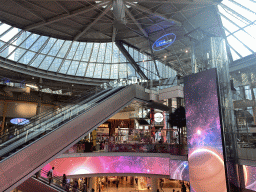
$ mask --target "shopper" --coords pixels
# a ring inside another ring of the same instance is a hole
[[[49,180],[49,186],[51,184],[53,176],[53,172],[54,168],[53,166],[52,169],[48,171],[47,176]]]
[[[162,191],[163,189],[163,187],[164,181],[161,177],[160,182],[160,187]]]
[[[63,174],[62,185],[64,187],[64,189],[67,183],[67,178],[65,174]]]
[[[38,171],[38,173],[37,171],[35,175],[37,179],[41,176],[40,175],[41,170]]]
[[[85,182],[83,185],[83,192],[87,192],[87,186]]]
[[[186,192],[186,187],[183,181],[182,184],[181,192]]]
[[[118,190],[119,181],[118,179],[116,182],[116,187]]]
[[[73,187],[73,192],[76,192],[78,188],[78,181],[75,181]]]

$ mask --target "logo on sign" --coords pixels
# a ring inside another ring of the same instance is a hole
[[[153,50],[155,51],[159,51],[164,49],[168,47],[175,41],[176,37],[177,36],[173,33],[169,33],[171,34],[167,34],[163,36],[156,40],[152,47]]]

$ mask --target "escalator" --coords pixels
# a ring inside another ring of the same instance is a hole
[[[76,143],[82,138],[123,108],[129,104],[135,99],[147,102],[149,99],[149,94],[145,92],[144,88],[138,85],[125,86],[108,89],[104,89],[97,93],[96,92],[89,97],[81,99],[76,103],[66,107],[59,111],[45,114],[35,118],[28,124],[16,129],[12,137],[3,138],[7,136],[1,136],[0,155],[1,159],[0,164],[0,191],[10,191],[29,178],[48,163],[64,152]]]
[[[40,174],[39,174],[36,176],[31,177],[24,182],[16,188],[18,191],[27,192],[64,192],[69,191],[82,192],[82,187],[79,189],[74,189],[73,185],[71,183],[67,183],[64,185],[63,186],[62,179],[64,178],[60,177],[59,177],[53,174],[52,177],[52,181],[49,186],[49,182],[48,178],[47,178],[40,176],[42,173],[46,175],[48,173],[41,170]]]
[[[17,189],[20,191],[25,192],[66,192],[65,190],[59,187],[52,184],[50,185],[47,184],[47,181],[43,181],[42,179],[37,179],[33,177],[30,178],[26,180],[26,181],[16,188]]]

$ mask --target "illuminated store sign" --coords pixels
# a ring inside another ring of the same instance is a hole
[[[163,115],[161,113],[157,113],[153,116],[155,117],[155,121],[158,122],[162,122],[163,120]]]
[[[159,51],[164,49],[168,47],[172,44],[173,44],[176,39],[176,35],[173,33],[169,33],[171,34],[167,34],[163,36],[156,40],[152,47],[153,50],[155,51]]]
[[[13,118],[15,119],[11,119],[10,121],[12,124],[16,124],[21,125],[28,124],[29,122],[29,120],[24,118]]]
[[[217,73],[216,69],[211,69],[206,71],[188,76],[184,78],[184,91],[186,111],[187,130],[188,140],[188,152],[189,174],[192,192],[199,192],[203,191],[212,192],[227,192],[223,152],[222,139],[222,133],[221,129],[219,108],[217,88],[218,88],[217,81]]]

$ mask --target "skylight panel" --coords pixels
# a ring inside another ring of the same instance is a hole
[[[231,47],[231,53],[234,61],[241,58],[239,57],[244,57],[255,53],[256,49],[256,32],[255,34],[256,28],[256,12],[252,9],[256,7],[256,2],[249,0],[245,0],[241,1],[237,0],[223,0],[221,4],[218,6],[223,26],[224,27],[228,42]]]
[[[240,42],[233,36],[230,36],[226,39],[228,39],[230,45],[235,49],[244,57],[249,55],[252,54],[245,46],[244,48],[244,45]]]

